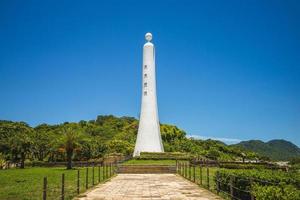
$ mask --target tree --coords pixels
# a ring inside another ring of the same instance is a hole
[[[83,160],[98,159],[108,153],[115,153],[132,154],[135,143],[138,130],[138,120],[131,117],[116,117],[112,115],[106,116],[98,116],[96,120],[80,121],[77,123],[70,123],[66,122],[59,125],[53,125],[41,124],[33,129],[23,122],[0,121],[0,153],[2,153],[5,160],[9,160],[17,162],[21,162],[23,167],[25,158],[32,160],[36,159],[42,161],[47,160],[51,162],[58,161],[68,161],[67,168],[72,168],[72,160]],[[210,140],[203,140],[187,137],[184,131],[173,125],[161,124],[160,128],[165,151],[170,152],[183,152],[199,156],[226,161],[229,160],[235,160],[241,157],[242,152],[246,152],[246,158],[251,157],[258,157],[258,155],[251,155],[251,153],[233,146],[228,146],[220,141]]]
[[[123,155],[127,155],[132,154],[133,150],[134,150],[134,146],[126,141],[122,140],[113,140],[111,141],[110,141],[108,145],[109,153],[122,153]]]
[[[61,129],[61,132],[62,136],[60,140],[60,145],[64,150],[66,154],[67,160],[67,169],[72,169],[72,160],[74,153],[75,150],[81,146],[80,142],[84,140],[83,133],[82,135],[82,130],[77,124],[73,123],[67,123],[69,124],[64,124]]]
[[[181,130],[175,126],[162,124],[161,123],[160,128],[162,138],[164,141],[170,143],[175,141],[173,140],[179,139],[183,139],[185,137],[186,133],[182,130]]]
[[[210,148],[208,151],[206,156],[211,159],[216,160],[217,160],[220,155],[220,152],[215,148]]]
[[[12,138],[10,138],[9,142],[11,150],[11,152],[13,156],[13,160],[16,161],[20,161],[20,167],[21,169],[25,168],[25,160],[27,155],[30,151],[30,147],[32,143],[29,135],[28,132],[22,132],[22,130],[18,130],[21,131]]]
[[[46,124],[41,124],[34,128],[34,131],[32,135],[32,141],[33,143],[31,149],[32,153],[34,158],[38,159],[39,161],[43,161],[50,153],[53,148],[53,142],[57,136],[55,133],[55,130],[58,126],[55,125],[53,126]]]
[[[23,122],[22,122],[1,121],[0,136],[0,151],[3,153],[14,162],[20,162],[20,168],[24,168],[25,166],[25,161],[26,157],[30,151],[30,149],[32,142],[31,138],[33,131],[33,129],[27,124]]]

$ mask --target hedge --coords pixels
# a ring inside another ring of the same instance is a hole
[[[154,152],[156,153],[150,152],[142,152],[141,151],[140,156],[133,158],[135,159],[137,159],[150,160],[148,159],[155,160],[189,160],[193,157],[190,154],[177,152],[162,152],[164,153],[158,152]]]
[[[234,194],[237,198],[245,200],[251,199],[250,194],[244,191],[250,191],[256,198],[256,200],[280,200],[291,199],[295,200],[300,199],[300,177],[299,173],[291,172],[289,173],[278,170],[256,169],[249,170],[245,169],[238,169],[234,170],[230,169],[218,169],[216,174],[218,174],[218,180],[220,183],[220,189],[230,194],[230,178],[233,183],[234,188]],[[217,178],[215,175],[215,180]]]

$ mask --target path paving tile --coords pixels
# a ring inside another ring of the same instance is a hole
[[[174,174],[119,174],[113,178],[109,181],[103,184],[100,184],[90,191],[78,199],[81,200],[221,200],[221,198],[207,190],[200,187],[188,181],[181,177]]]

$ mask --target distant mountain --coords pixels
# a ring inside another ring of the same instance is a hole
[[[259,140],[255,140],[243,141],[237,144],[230,146],[242,147],[240,148],[252,151],[253,151],[261,155],[266,156],[272,159],[273,160],[288,160],[295,157],[300,157],[300,148],[291,142],[285,140],[281,140],[277,139],[275,140],[271,140],[267,142],[264,142]]]

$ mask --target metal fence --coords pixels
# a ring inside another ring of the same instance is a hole
[[[49,181],[49,177],[43,177],[43,185],[42,189],[41,194],[43,200],[59,199],[63,200],[67,199],[71,199],[75,196],[83,192],[97,184],[105,181],[112,177],[115,173],[116,163],[109,163],[105,164],[77,169],[76,177],[71,177],[72,182],[68,181],[67,183],[65,174],[63,172],[59,180],[60,184],[52,184]]]
[[[238,176],[232,175],[225,177],[221,178],[220,173],[216,170],[219,169],[217,166],[198,164],[194,164],[185,161],[179,162],[179,160],[176,164],[176,169],[177,173],[188,180],[193,182],[225,198],[235,200],[253,200],[256,198],[251,191],[251,187],[252,187],[254,183],[258,183],[262,185],[278,185],[278,183],[271,182],[263,180],[251,178],[252,179],[243,178]],[[245,188],[240,188],[241,182],[248,187]]]

